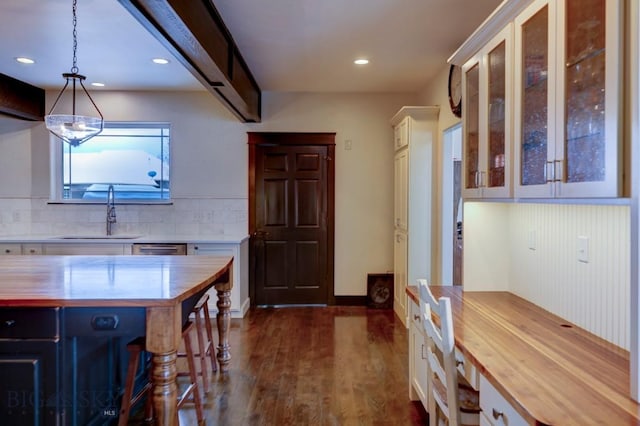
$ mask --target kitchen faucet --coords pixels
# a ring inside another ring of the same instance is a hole
[[[112,224],[116,222],[115,199],[115,193],[113,185],[109,185],[107,195],[107,203],[106,226],[106,232],[107,236],[112,235]]]

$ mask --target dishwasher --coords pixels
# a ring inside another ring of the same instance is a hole
[[[187,255],[187,244],[180,244],[146,243],[134,243],[132,247],[132,255]]]

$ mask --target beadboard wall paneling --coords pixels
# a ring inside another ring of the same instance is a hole
[[[511,204],[509,211],[509,251],[511,259],[509,274],[510,291],[625,349],[629,349],[630,245],[630,212],[628,206],[535,204]],[[578,260],[578,237],[588,238],[589,259],[587,263]]]

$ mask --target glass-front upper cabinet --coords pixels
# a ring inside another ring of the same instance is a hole
[[[515,123],[514,127],[516,175],[515,197],[618,197],[621,191],[620,132],[620,95],[621,67],[619,63],[622,24],[620,0],[540,0],[532,3],[515,21],[516,64],[515,75]]]
[[[511,109],[512,102],[511,87],[512,25],[508,26],[482,48],[483,49],[463,66],[464,119],[464,189],[463,196],[467,198],[497,198],[510,197],[512,175],[511,170]]]

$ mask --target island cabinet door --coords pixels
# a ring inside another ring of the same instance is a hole
[[[64,424],[57,378],[59,367],[59,342],[43,340],[44,341],[0,339],[0,410],[0,424],[7,425],[55,425]]]

